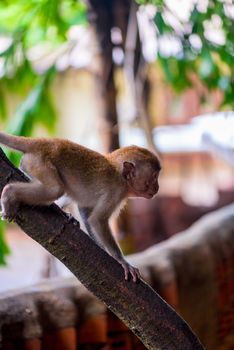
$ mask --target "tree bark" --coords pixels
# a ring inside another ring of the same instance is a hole
[[[116,0],[87,0],[88,10],[88,19],[95,29],[100,51],[101,63],[101,71],[100,78],[98,82],[98,87],[100,90],[100,95],[102,100],[103,114],[99,122],[100,126],[99,127],[103,145],[105,152],[111,152],[119,147],[119,136],[118,119],[116,105],[116,95],[117,93],[114,80],[114,64],[112,58],[113,45],[111,39],[111,30],[114,24],[114,18],[113,7]]]
[[[24,205],[20,206],[16,219],[16,223],[31,237],[65,264],[80,281],[128,326],[140,339],[148,349],[177,349],[181,350],[198,349],[203,349],[202,345],[184,320],[178,316],[176,312],[149,286],[142,280],[137,283],[124,280],[123,271],[122,267],[110,256],[93,242],[79,227],[79,223],[75,220],[69,220],[64,212],[61,211],[55,204],[48,207],[32,207]],[[24,175],[10,163],[0,148],[0,192],[9,181],[28,181]]]

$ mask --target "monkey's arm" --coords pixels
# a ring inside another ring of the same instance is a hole
[[[108,253],[120,263],[124,270],[125,278],[127,281],[130,273],[135,283],[140,277],[140,273],[138,269],[131,265],[126,261],[120,248],[113,236],[110,229],[108,220],[108,216],[107,216],[99,210],[99,204],[93,211],[89,217],[87,217],[88,212],[83,210],[81,215],[82,215],[84,222],[89,233],[92,238],[103,248],[108,251]]]
[[[98,237],[99,236],[100,237],[107,250],[110,254],[116,260],[120,263],[124,270],[125,278],[127,281],[129,277],[129,273],[130,273],[132,277],[134,282],[135,282],[140,278],[140,274],[139,270],[135,267],[129,264],[124,257],[122,252],[119,246],[112,235],[111,231],[109,227],[108,221],[106,221],[101,224],[97,229],[99,233]]]

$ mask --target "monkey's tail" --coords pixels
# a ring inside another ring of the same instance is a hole
[[[0,143],[8,147],[21,152],[26,153],[29,149],[31,143],[33,143],[33,139],[27,137],[10,135],[6,133],[2,132],[0,132]]]

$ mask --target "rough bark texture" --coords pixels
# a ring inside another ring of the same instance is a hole
[[[83,284],[112,310],[141,340],[148,349],[181,349],[203,349],[202,345],[183,319],[179,317],[173,309],[165,302],[161,298],[152,288],[142,281],[136,284],[131,281],[128,282],[123,279],[123,271],[119,264],[111,257],[101,249],[79,228],[79,223],[75,221],[69,221],[64,213],[56,206],[31,208],[30,206],[21,205],[16,220],[16,222],[26,233],[64,263]],[[24,175],[11,164],[0,149],[0,193],[5,184],[11,181],[27,181]]]

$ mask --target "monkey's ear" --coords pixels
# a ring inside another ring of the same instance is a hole
[[[124,161],[123,166],[123,170],[122,174],[124,178],[128,180],[133,177],[135,177],[135,165],[133,163],[126,161]]]

